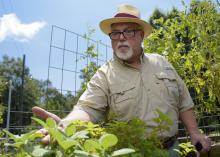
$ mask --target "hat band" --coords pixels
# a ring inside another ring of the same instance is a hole
[[[127,17],[134,18],[138,18],[138,17],[130,14],[124,13],[119,13],[114,16],[115,17]]]

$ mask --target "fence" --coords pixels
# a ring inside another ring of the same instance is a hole
[[[205,116],[200,117],[197,121],[198,121],[199,128],[202,132],[210,137],[213,141],[218,142],[220,141],[220,113],[216,113],[215,115],[211,115]],[[178,136],[180,141],[184,140],[183,141],[188,138],[189,140],[189,137],[182,123],[180,123],[179,128]]]
[[[85,35],[83,36],[71,31],[57,26],[53,26],[52,28],[50,46],[49,62],[48,71],[48,80],[51,80],[54,86],[63,94],[70,91],[74,96],[80,88],[80,82],[83,80],[80,80],[80,70],[87,66],[91,61],[95,62],[99,66],[103,64],[112,57],[112,52],[111,47],[101,42],[93,40]],[[92,57],[85,53],[91,45],[95,45],[95,51],[99,54],[95,57]],[[59,58],[59,60],[56,59]]]

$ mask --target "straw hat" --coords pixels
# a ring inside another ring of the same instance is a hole
[[[152,28],[150,24],[149,24],[145,21],[140,18],[140,11],[136,8],[135,7],[130,5],[123,4],[119,6],[116,15],[112,18],[106,19],[100,22],[100,28],[104,33],[108,35],[110,32],[111,34],[111,26],[113,23],[117,23],[128,22],[135,23],[139,24],[142,28],[144,32],[144,37],[146,37],[152,32]]]

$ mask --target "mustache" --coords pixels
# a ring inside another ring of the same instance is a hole
[[[118,43],[117,46],[117,48],[124,47],[130,47],[130,44],[128,43]]]

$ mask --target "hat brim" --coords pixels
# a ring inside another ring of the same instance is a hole
[[[144,33],[144,37],[150,36],[148,35],[152,32],[152,28],[151,25],[144,21],[140,19],[136,18],[119,17],[118,17],[116,18],[111,18],[104,20],[100,22],[100,28],[105,34],[109,35],[110,32],[111,34],[111,25],[115,23],[122,23],[127,22],[136,23],[140,25],[143,29]]]

